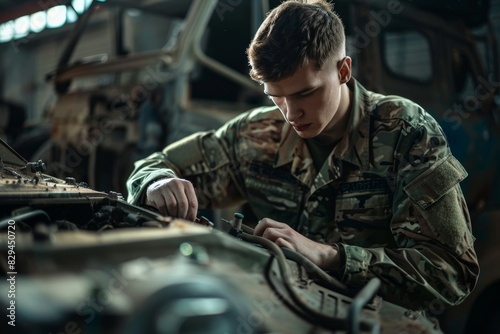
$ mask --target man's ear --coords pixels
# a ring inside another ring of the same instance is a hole
[[[351,59],[349,56],[345,56],[339,63],[338,74],[339,72],[339,80],[340,84],[343,84],[347,82],[351,79]]]

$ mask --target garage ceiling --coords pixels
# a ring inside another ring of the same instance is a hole
[[[490,0],[444,0],[440,1],[430,0],[401,0],[410,3],[419,7],[443,14],[445,16],[455,15],[465,20],[465,22],[472,25],[483,22],[487,16],[490,5]],[[0,0],[0,24],[11,20],[59,5],[69,4],[72,0]],[[180,12],[185,12],[192,0],[187,1],[185,0],[106,0],[110,3],[121,5],[133,6],[141,7],[146,6],[161,12],[167,8],[171,15],[173,7]],[[377,0],[360,0],[369,2]]]

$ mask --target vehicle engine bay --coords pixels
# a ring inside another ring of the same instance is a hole
[[[43,174],[44,162],[27,162],[2,141],[0,145],[0,236],[1,270],[8,278],[1,281],[0,304],[8,319],[1,324],[2,333],[279,333],[440,333],[438,326],[422,314],[387,302],[376,295],[380,282],[375,278],[360,290],[352,290],[296,252],[279,247],[266,239],[252,235],[252,228],[245,225],[243,215],[236,213],[231,219],[213,223],[203,216],[193,222],[165,217],[149,209],[128,204],[119,193],[95,191],[71,178],[63,180]]]

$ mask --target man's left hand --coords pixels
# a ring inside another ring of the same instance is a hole
[[[316,242],[304,236],[286,224],[274,220],[269,218],[263,218],[259,223],[254,230],[254,235],[261,236],[272,241],[277,245],[281,247],[285,247],[300,253],[309,259],[321,268],[329,271],[338,269],[339,263],[339,254],[337,249],[332,246]]]

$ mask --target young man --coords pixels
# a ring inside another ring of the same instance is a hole
[[[325,0],[286,1],[270,13],[256,34],[248,49],[251,77],[262,84],[265,92],[277,106],[255,109],[243,114],[215,131],[194,134],[137,163],[128,183],[129,202],[154,206],[166,215],[194,220],[198,207],[217,208],[248,202],[260,221],[254,233],[303,254],[322,268],[352,287],[361,287],[376,275],[383,282],[379,293],[384,299],[412,309],[437,310],[461,302],[475,286],[479,270],[470,229],[470,218],[459,184],[466,175],[465,170],[451,154],[443,132],[434,119],[415,103],[397,96],[385,96],[365,90],[351,75],[351,59],[345,53],[345,37],[342,23]]]

